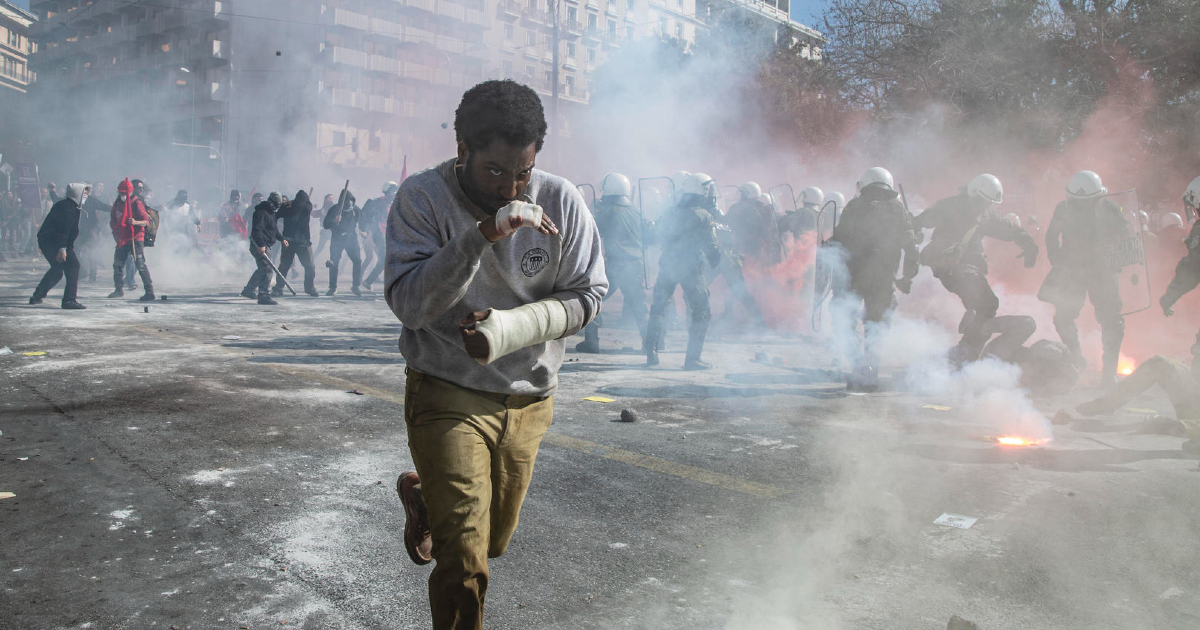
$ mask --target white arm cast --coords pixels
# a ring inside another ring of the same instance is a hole
[[[476,324],[476,330],[488,338],[489,352],[487,359],[477,359],[481,365],[486,365],[512,352],[533,345],[561,338],[567,331],[567,309],[558,298],[548,298],[533,303],[507,310],[492,309],[488,318]]]

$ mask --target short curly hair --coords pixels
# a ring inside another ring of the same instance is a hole
[[[469,89],[464,95],[456,111],[454,126],[457,140],[465,142],[469,150],[482,150],[487,148],[495,138],[499,138],[513,146],[526,146],[531,143],[536,143],[536,151],[542,150],[547,128],[543,106],[537,93],[531,87],[506,79],[485,81]]]

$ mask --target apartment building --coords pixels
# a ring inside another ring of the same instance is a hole
[[[453,144],[453,112],[464,89],[488,78],[512,77],[537,89],[559,114],[551,133],[569,134],[570,109],[587,105],[592,72],[631,38],[669,36],[689,42],[710,23],[715,11],[746,10],[819,49],[821,35],[788,19],[786,7],[749,0],[636,0],[194,0],[157,0],[153,3],[94,0],[31,0],[39,49],[30,61],[40,78],[33,91],[40,116],[51,124],[40,130],[44,158],[65,168],[94,169],[98,155],[109,165],[146,165],[147,175],[195,190],[249,188],[260,182],[319,175],[373,181],[395,178],[406,158],[411,168],[426,166],[447,155]]]
[[[4,0],[0,0],[0,113],[0,153],[9,156],[8,161],[18,157],[16,153],[23,153],[22,143],[24,139],[22,132],[28,86],[36,77],[28,68],[28,57],[37,48],[30,36],[30,27],[36,19],[33,14]],[[3,181],[7,184],[7,176]]]

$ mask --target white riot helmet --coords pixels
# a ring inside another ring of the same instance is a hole
[[[684,180],[691,174],[686,171],[679,171],[670,177],[674,185],[674,193],[677,199],[679,197],[684,193],[681,192]]]
[[[1107,194],[1107,190],[1103,185],[1100,176],[1094,172],[1085,170],[1079,172],[1072,176],[1067,186],[1066,190],[1068,197],[1076,199],[1092,199],[1101,197]]]
[[[1022,227],[1020,216],[1015,213],[1008,213],[1003,216],[1003,220],[1009,223],[1018,228]]]
[[[716,185],[714,179],[703,173],[693,173],[684,178],[681,187],[681,194],[685,195],[689,194],[698,195],[704,197],[711,197],[715,195]]]
[[[992,175],[986,173],[977,176],[971,180],[967,187],[968,196],[972,197],[982,199],[993,204],[1000,204],[1003,200],[1003,188],[999,179]]]
[[[845,207],[845,198],[843,194],[839,192],[832,192],[827,197],[824,203],[833,202],[835,210],[840,210]]]
[[[1143,210],[1137,210],[1137,217],[1140,225],[1143,231],[1147,230],[1149,227],[1149,214]]]
[[[1161,217],[1159,224],[1159,229],[1161,230],[1171,228],[1184,228],[1184,223],[1180,215],[1176,213],[1167,213]]]
[[[1200,210],[1200,176],[1190,182],[1182,197],[1185,206],[1195,211]]]
[[[605,175],[601,182],[601,189],[602,197],[630,197],[632,193],[632,189],[630,181],[627,177],[622,174],[613,172]]]
[[[874,167],[867,170],[857,184],[860,191],[868,187],[873,186],[882,187],[888,190],[894,190],[894,182],[892,174],[886,169],[882,167]]]
[[[393,188],[398,188],[398,184],[393,181],[389,181],[384,183],[382,187],[382,191],[385,195],[389,193]]]
[[[824,200],[824,195],[821,189],[814,186],[806,187],[802,192],[802,205],[809,207],[820,207]]]
[[[750,200],[758,200],[763,193],[759,184],[755,182],[750,181],[744,183],[738,187],[738,189],[743,199]]]

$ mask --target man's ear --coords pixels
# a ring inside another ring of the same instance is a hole
[[[469,150],[465,141],[460,140],[457,144],[457,157],[459,164],[465,165],[469,156]]]

